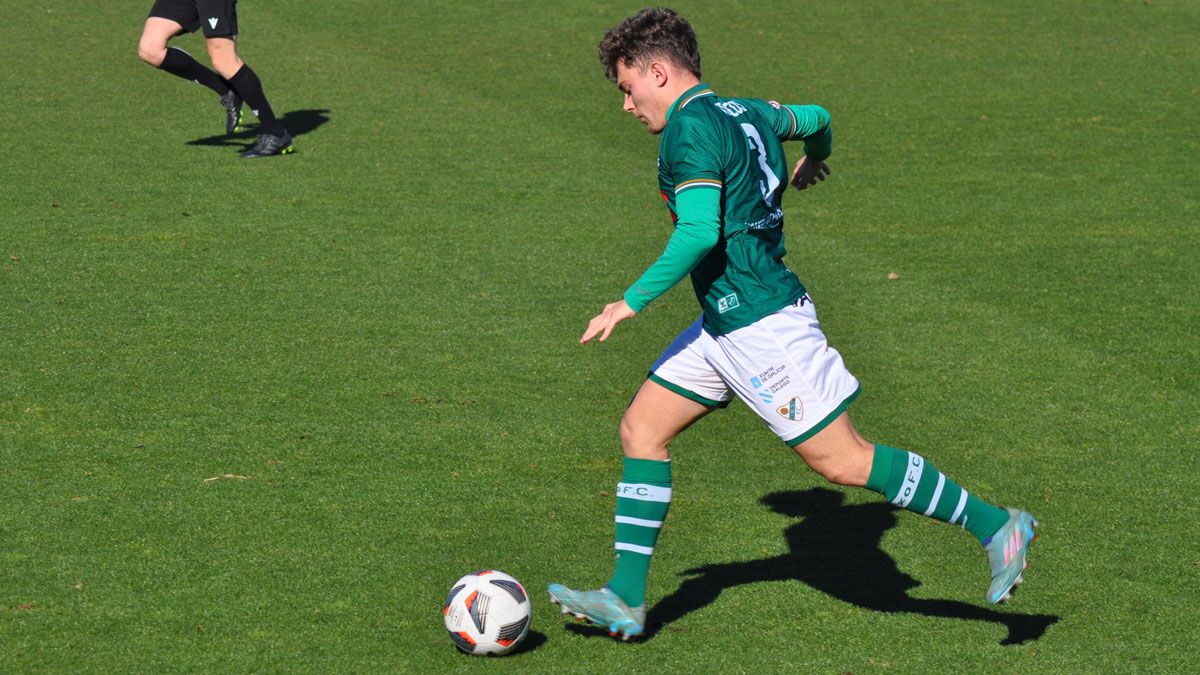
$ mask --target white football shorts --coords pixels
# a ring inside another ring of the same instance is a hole
[[[859,393],[860,387],[856,378],[847,370],[840,354],[830,346],[820,328],[812,299],[807,294],[794,303],[750,325],[724,335],[714,336],[703,330],[703,317],[679,334],[650,370],[649,379],[683,396],[709,406],[724,407],[736,396],[752,408],[785,443],[794,446],[813,436],[840,415]]]

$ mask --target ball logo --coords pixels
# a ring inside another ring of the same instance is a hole
[[[804,413],[802,401],[799,397],[794,397],[786,404],[777,409],[778,413],[785,418],[792,421],[798,421],[803,419]]]

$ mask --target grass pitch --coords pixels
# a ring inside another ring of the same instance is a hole
[[[0,31],[5,104],[0,113],[0,665],[12,671],[695,671],[1184,671],[1193,668],[1200,575],[1197,461],[1200,210],[1195,114],[1200,8],[1187,1],[677,4],[699,34],[706,80],[723,93],[824,104],[834,115],[833,178],[787,200],[790,263],[814,293],[826,331],[865,386],[851,413],[868,437],[920,452],[977,495],[1033,511],[1043,524],[1027,586],[1004,608],[984,606],[987,564],[966,533],[882,506],[869,492],[828,488],[738,404],[698,424],[674,445],[676,498],[651,573],[651,640],[625,646],[564,625],[541,591],[545,583],[600,584],[611,570],[611,491],[619,472],[615,424],[649,363],[696,311],[688,288],[675,290],[598,349],[575,343],[585,324],[661,251],[669,226],[654,186],[655,141],[622,112],[594,57],[600,35],[637,5],[537,3],[246,2],[240,8],[241,50],[296,136],[297,155],[245,163],[235,154],[252,136],[224,140],[215,96],[138,62],[135,46],[149,2],[49,2],[7,9]],[[438,613],[451,581],[484,565],[511,572],[534,593],[534,630],[520,655],[484,661],[455,653]],[[175,42],[202,57],[199,37]]]

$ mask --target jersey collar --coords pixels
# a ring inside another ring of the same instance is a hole
[[[685,91],[671,106],[668,110],[667,115],[668,122],[673,114],[690,104],[693,100],[707,96],[714,96],[715,94],[709,85],[702,82]]]

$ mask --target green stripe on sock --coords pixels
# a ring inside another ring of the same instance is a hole
[[[927,462],[924,462],[924,468],[917,488],[907,508],[915,512],[923,514],[927,511],[939,483],[944,487],[947,482],[941,472]]]
[[[931,517],[946,522],[950,522],[961,498],[962,488],[948,479],[947,483],[939,500],[937,507]]]
[[[1002,508],[995,506],[968,493],[967,503],[963,515],[967,517],[964,523],[962,515],[959,520],[963,527],[972,533],[982,543],[1008,521],[1008,513]]]
[[[635,483],[645,483],[667,487],[671,486],[671,469],[669,460],[647,460],[631,458],[624,458],[623,465],[622,482]]]
[[[622,523],[616,523],[616,541],[626,543],[642,546],[651,547],[655,545],[660,528],[644,527]]]
[[[875,445],[874,457],[866,488],[886,496],[886,486],[891,476],[892,468],[896,456],[905,453],[889,446]]]
[[[667,503],[663,502],[653,502],[618,498],[616,501],[616,515],[632,517],[648,520],[662,520],[662,515],[666,509]]]

